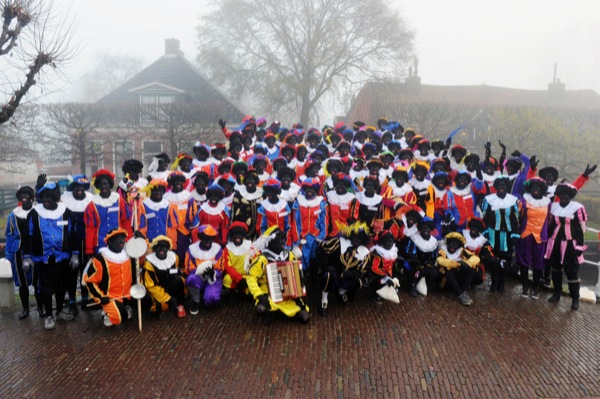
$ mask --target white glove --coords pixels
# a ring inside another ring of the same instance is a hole
[[[213,261],[204,261],[197,266],[195,274],[199,276],[203,275],[208,269],[212,268],[215,262]]]
[[[33,265],[33,262],[31,258],[25,258],[24,260],[23,258],[22,267],[23,271],[25,274],[29,273],[29,272]]]
[[[77,254],[72,254],[70,260],[70,266],[72,270],[77,270],[79,267],[80,266],[79,257]]]

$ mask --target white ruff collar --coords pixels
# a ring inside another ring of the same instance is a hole
[[[103,247],[98,250],[99,254],[107,261],[113,263],[120,264],[130,259],[129,257],[124,250],[118,253],[112,251],[107,247]]]
[[[225,204],[221,201],[214,207],[211,206],[208,201],[201,205],[200,209],[208,214],[213,215],[219,215],[225,208]]]
[[[463,232],[463,237],[464,237],[466,241],[465,246],[466,248],[473,251],[483,247],[487,240],[481,233],[477,238],[472,238],[470,230],[465,229]]]
[[[450,162],[450,166],[451,170],[462,170],[466,169],[464,163],[457,163],[454,157],[450,156],[449,158]]]
[[[446,257],[450,260],[457,261],[461,260],[463,249],[464,248],[460,247],[453,253],[450,253],[445,243],[441,245],[441,249],[446,253]]]
[[[386,249],[378,245],[372,247],[372,250],[379,254],[383,259],[388,260],[396,260],[398,257],[398,250],[395,244],[394,244],[390,250]]]
[[[268,249],[263,249],[261,252],[267,259],[268,260],[272,262],[284,262],[289,260],[289,251],[284,249],[279,253],[275,253],[272,251]]]
[[[497,170],[491,175],[484,173],[482,173],[483,181],[487,183],[493,184],[494,180],[501,175],[500,171],[497,171]]]
[[[84,192],[84,196],[81,200],[75,199],[72,193],[67,191],[63,193],[61,197],[61,201],[65,204],[67,208],[73,212],[82,213],[84,212],[88,204],[92,201],[93,195],[87,192]]]
[[[285,209],[287,205],[286,201],[280,198],[279,197],[279,201],[275,204],[273,204],[267,199],[263,200],[260,204],[266,211],[273,212],[280,212]]]
[[[297,198],[297,202],[301,207],[310,208],[318,206],[323,202],[323,197],[318,195],[313,198],[314,199],[308,200],[307,200],[303,194],[300,194]]]
[[[177,193],[169,192],[164,195],[164,199],[165,199],[171,203],[180,204],[185,203],[189,200],[191,196],[190,192],[186,190],[182,190],[181,192]]]
[[[205,194],[199,194],[196,190],[192,190],[194,191],[191,191],[191,197],[199,204],[203,203],[207,200],[206,196],[206,192]]]
[[[56,209],[54,210],[49,210],[44,208],[42,204],[39,204],[35,206],[36,211],[39,215],[41,217],[45,219],[57,219],[62,218],[62,217],[66,210],[66,206],[61,203],[56,204],[58,205]]]
[[[550,198],[553,198],[555,194],[555,191],[557,186],[555,185],[550,185],[552,186],[548,186],[548,191],[546,196]]]
[[[460,196],[462,197],[471,194],[471,183],[469,183],[464,189],[460,190],[455,186],[450,187],[450,191],[454,193],[456,196]]]
[[[410,186],[419,191],[423,191],[427,189],[431,184],[432,183],[428,180],[424,179],[423,181],[419,181],[415,178],[412,178],[409,182]]]
[[[29,213],[30,213],[33,208],[33,207],[26,211],[21,206],[14,208],[13,212],[16,217],[20,219],[26,219]]]
[[[170,207],[169,206],[169,201],[163,197],[163,199],[159,202],[155,202],[148,198],[143,201],[144,206],[145,206],[151,210],[156,211]]]
[[[376,194],[375,193],[373,197],[367,197],[363,191],[356,193],[356,197],[358,201],[361,205],[372,206],[376,206],[380,204],[382,200],[382,199],[381,195]]]
[[[249,193],[244,185],[240,185],[237,189],[237,190],[242,197],[247,200],[252,201],[262,197],[263,193],[263,189],[261,187],[257,187],[255,192],[253,193]]]
[[[406,215],[402,215],[402,219],[404,226],[404,230],[403,232],[404,236],[408,237],[412,237],[414,235],[418,232],[418,228],[416,222],[412,227],[408,227],[407,218],[406,220]]]
[[[496,194],[488,194],[485,198],[490,205],[492,210],[506,209],[514,205],[517,201],[517,197],[507,193],[504,199],[499,198]]]
[[[364,170],[356,171],[353,169],[351,169],[349,174],[350,176],[353,180],[357,179],[361,179],[367,176],[368,176],[369,172],[368,170]]]
[[[436,198],[443,198],[445,194],[446,194],[448,190],[447,189],[441,190],[437,189],[437,187],[433,185],[431,186],[433,187],[435,194]]]
[[[564,208],[560,206],[559,202],[555,202],[552,204],[551,211],[552,215],[558,217],[564,217],[569,219],[573,219],[577,211],[583,207],[583,205],[574,201],[572,201]]]
[[[341,196],[337,194],[336,190],[332,190],[327,193],[327,197],[329,204],[336,205],[344,205],[349,204],[352,200],[356,198],[356,197],[353,193],[347,192]]]
[[[424,239],[421,235],[422,234],[415,234],[411,236],[411,239],[419,249],[423,252],[431,252],[437,249],[438,243],[436,239],[432,236],[427,240]]]
[[[547,207],[551,200],[547,197],[543,197],[540,199],[536,199],[532,197],[530,193],[524,193],[523,197],[527,203],[533,207],[539,208],[540,207]]]
[[[252,241],[244,239],[240,246],[236,246],[233,242],[228,242],[226,246],[227,250],[231,253],[236,256],[240,256],[248,254],[250,249],[252,245]]]
[[[200,247],[200,241],[190,245],[189,250],[192,256],[197,260],[215,260],[216,256],[221,249],[220,245],[216,244],[217,243],[212,243],[211,248],[207,250],[202,250]]]
[[[411,186],[410,185],[405,183],[400,187],[398,187],[396,181],[392,181],[388,184],[391,188],[392,186],[393,195],[397,197],[402,197],[409,193],[413,191]]]
[[[176,267],[176,254],[172,251],[167,251],[167,257],[163,260],[158,258],[155,253],[151,253],[146,256],[146,260],[152,264],[156,268],[160,270],[167,270]]]
[[[92,200],[95,204],[100,206],[103,207],[108,207],[113,206],[116,202],[117,204],[120,197],[119,193],[113,192],[112,192],[108,198],[102,198],[99,194],[94,196]]]

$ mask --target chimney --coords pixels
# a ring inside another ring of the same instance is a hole
[[[554,74],[552,83],[548,84],[548,92],[550,96],[550,97],[555,99],[560,98],[564,95],[565,91],[565,84],[561,83],[560,79],[557,78],[557,65],[555,62],[554,67]]]
[[[416,93],[420,92],[421,86],[421,79],[418,75],[418,61],[416,58],[414,61],[414,75],[413,73],[413,69],[412,65],[409,69],[409,76],[405,80],[405,85],[408,91],[413,92],[411,93]]]
[[[183,55],[180,49],[180,41],[174,38],[169,38],[171,39],[165,39],[165,55]]]

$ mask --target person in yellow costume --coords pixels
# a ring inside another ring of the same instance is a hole
[[[143,283],[152,299],[152,311],[160,315],[170,309],[176,309],[179,318],[185,317],[186,313],[184,308],[185,292],[185,280],[179,268],[179,260],[175,252],[172,251],[172,243],[171,239],[163,235],[156,236],[151,244],[152,253],[147,255],[143,268]]]
[[[246,274],[247,276],[246,268],[250,260],[250,249],[253,243],[245,238],[248,229],[245,223],[237,221],[229,225],[228,242],[223,250],[223,254],[215,266],[215,268],[223,272],[223,286],[226,290],[228,295],[228,303],[233,304],[237,301],[238,297],[247,294]]]
[[[256,312],[260,316],[263,323],[268,324],[271,318],[270,316],[272,312],[280,312],[289,317],[294,317],[303,323],[307,323],[310,319],[309,308],[304,302],[302,298],[291,299],[276,303],[269,297],[269,292],[266,271],[266,264],[273,262],[279,262],[296,261],[295,256],[285,248],[286,235],[276,226],[272,226],[255,242],[252,250],[255,254],[252,259],[248,269],[248,274],[246,280],[249,290],[256,302]]]
[[[466,240],[460,233],[452,232],[445,236],[445,239],[438,253],[437,262],[440,267],[441,271],[445,276],[448,285],[454,292],[457,296],[459,303],[465,306],[471,305],[472,301],[468,294],[475,271],[476,267],[480,262],[480,258],[475,254],[464,248]]]

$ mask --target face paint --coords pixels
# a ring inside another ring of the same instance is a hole
[[[126,239],[126,235],[124,234],[116,234],[118,235],[112,237],[108,240],[107,245],[110,251],[117,253],[119,253],[124,250]]]

